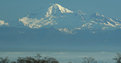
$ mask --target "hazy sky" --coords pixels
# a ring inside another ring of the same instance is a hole
[[[32,12],[40,11],[42,9],[46,9],[51,5],[55,3],[58,3],[63,6],[70,9],[75,11],[76,10],[83,10],[81,11],[90,13],[99,12],[107,16],[116,17],[114,16],[121,17],[121,13],[120,15],[121,10],[120,5],[121,7],[121,0],[0,0],[0,19],[7,21],[8,23],[16,25],[19,18],[23,17],[27,15]]]

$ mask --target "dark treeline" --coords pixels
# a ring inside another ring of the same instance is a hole
[[[27,57],[18,57],[16,61],[10,61],[8,57],[2,58],[1,56],[0,60],[0,63],[59,63],[56,59],[51,57],[52,58],[48,57],[43,57],[38,54],[36,56],[32,57],[31,56]]]
[[[9,58],[7,57],[4,58],[0,57],[0,63],[59,63],[59,61],[54,58],[50,57],[44,57],[40,56],[40,54],[35,55],[37,56],[31,57],[32,56],[26,57],[19,57],[14,61],[9,60]],[[85,57],[81,59],[83,60],[79,63],[97,63],[99,62],[92,57]],[[115,61],[115,63],[121,63],[121,54],[117,53],[118,54],[114,57],[116,58],[111,59]],[[73,62],[68,62],[71,63]]]

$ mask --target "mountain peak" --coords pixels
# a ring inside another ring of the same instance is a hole
[[[66,8],[65,8],[62,6],[56,3],[57,4],[54,4],[48,8],[48,10],[46,14],[46,17],[50,17],[51,16],[53,12],[58,12],[56,10],[58,9],[62,14],[65,13],[72,13],[74,12],[70,10]],[[55,11],[52,10],[55,9]]]
[[[3,20],[0,20],[0,26],[4,26],[2,25],[8,26],[8,23]]]

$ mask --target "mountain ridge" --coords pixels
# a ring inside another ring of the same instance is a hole
[[[63,32],[70,33],[70,34],[76,31],[77,30],[89,29],[90,31],[92,30],[94,31],[96,29],[101,29],[102,31],[104,30],[117,29],[121,29],[121,20],[119,19],[107,17],[99,13],[96,13],[92,15],[88,15],[80,11],[76,12],[63,7],[63,6],[60,5],[56,3],[56,4],[51,5],[48,9],[48,10],[45,15],[45,17],[40,17],[42,18],[38,19],[36,17],[34,18],[24,17],[18,20],[24,24],[24,26],[28,26],[30,28],[37,28],[46,27],[50,27],[52,26],[59,31]]]

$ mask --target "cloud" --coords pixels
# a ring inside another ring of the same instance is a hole
[[[8,26],[8,23],[4,22],[4,20],[0,20],[0,26],[4,26],[2,25]]]
[[[71,34],[72,34],[72,31],[66,28],[59,28],[58,30],[61,32],[65,32]]]
[[[25,17],[21,18],[18,20],[24,24],[24,26],[28,26],[30,28],[40,28],[44,26],[51,25],[55,25],[57,23],[55,21],[50,18],[46,20],[47,19],[42,18],[40,19],[34,18]]]

